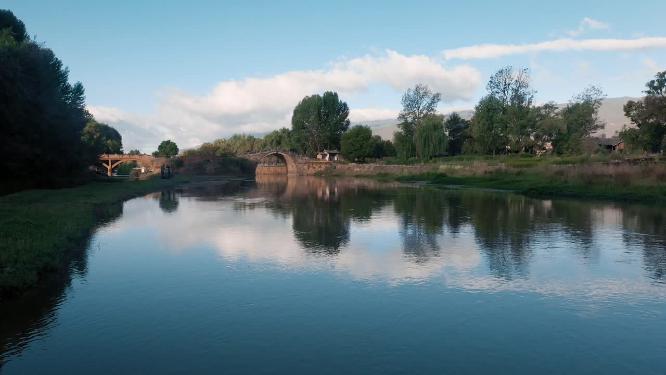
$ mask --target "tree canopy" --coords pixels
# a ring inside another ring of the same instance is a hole
[[[474,152],[485,154],[510,153],[531,153],[548,148],[554,148],[557,153],[583,153],[584,141],[597,131],[605,126],[598,118],[598,111],[602,103],[604,95],[600,88],[591,86],[575,97],[565,107],[561,108],[551,102],[538,107],[533,104],[535,91],[530,88],[529,72],[525,69],[515,70],[511,67],[505,67],[496,72],[490,79],[487,86],[488,93],[477,105],[471,122],[468,142]]]
[[[70,84],[68,71],[51,50],[31,40],[28,36],[23,23],[7,10],[1,10],[0,15],[0,104],[0,124],[4,150],[9,157],[0,160],[3,179],[10,181],[2,184],[4,190],[13,190],[30,187],[50,187],[68,183],[82,174],[88,166],[96,161],[97,156],[82,140],[82,131],[92,117],[85,109],[84,87],[79,83]]]
[[[526,68],[515,70],[510,65],[499,70],[492,75],[487,85],[488,94],[477,105],[475,115],[472,121],[472,132],[477,143],[476,150],[485,153],[510,152],[508,151],[525,152],[530,150],[532,138],[535,128],[534,114],[532,106],[535,91],[531,89],[529,72]]]
[[[81,138],[84,143],[90,147],[95,154],[100,154],[104,153],[109,154],[118,154],[122,153],[122,138],[119,132],[115,129],[107,124],[99,123],[94,120],[90,120],[83,129]]]
[[[401,121],[398,125],[399,131],[394,134],[394,143],[398,156],[403,159],[407,159],[412,157],[417,156],[417,147],[415,141],[418,129],[421,125],[423,119],[435,114],[438,105],[441,99],[441,94],[431,91],[428,86],[422,84],[418,84],[413,88],[408,89],[402,97],[402,109],[397,119]]]
[[[590,86],[581,93],[577,95],[560,111],[560,115],[564,124],[564,132],[560,133],[555,140],[555,146],[557,151],[561,153],[579,153],[583,152],[583,141],[594,132],[604,128],[605,124],[598,119],[598,111],[603,101],[604,95],[601,89],[594,86]]]
[[[468,121],[462,118],[457,112],[450,114],[444,123],[444,127],[448,136],[448,155],[457,155],[463,153],[463,147],[469,136],[469,129],[470,125]]]
[[[421,160],[429,160],[437,156],[443,156],[448,148],[447,137],[444,131],[443,120],[443,115],[431,115],[422,119],[420,125],[416,128],[415,137],[415,146],[417,157]]]
[[[659,152],[666,149],[666,71],[656,73],[656,78],[647,83],[645,92],[646,96],[641,100],[637,101],[629,101],[624,107],[625,114],[637,128],[634,129],[625,129],[621,134],[622,138],[628,143],[637,148],[647,152]]]
[[[315,95],[304,97],[293,110],[292,120],[291,139],[292,145],[298,152],[312,156],[325,149],[339,149],[342,135],[349,127],[349,109],[346,103],[340,100],[337,93],[328,91],[321,95]]]
[[[403,109],[397,118],[403,122],[415,124],[425,117],[436,113],[437,106],[441,100],[441,94],[439,93],[432,92],[429,87],[423,84],[418,84],[413,88],[408,89],[404,94],[401,101]]]
[[[156,156],[160,156],[169,158],[177,155],[179,151],[178,146],[173,141],[169,140],[163,140],[159,145],[157,151],[153,154]]]
[[[341,146],[341,153],[347,160],[354,161],[365,161],[365,158],[372,157],[375,150],[375,141],[373,138],[371,129],[367,126],[359,125],[355,125],[342,135]]]
[[[280,128],[282,129],[275,130],[265,135],[263,139],[263,143],[262,148],[269,150],[275,150],[286,151],[292,149],[291,135],[291,131],[286,128]]]
[[[29,39],[24,23],[15,16],[12,12],[8,10],[0,9],[0,31],[4,31],[6,30],[10,37],[17,43],[21,43]]]

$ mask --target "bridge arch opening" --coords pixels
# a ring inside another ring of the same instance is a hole
[[[284,175],[297,174],[297,166],[292,156],[286,153],[280,152],[271,152],[264,155],[259,161],[255,173],[257,175]]]

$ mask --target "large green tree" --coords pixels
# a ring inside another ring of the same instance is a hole
[[[393,144],[390,140],[383,140],[379,135],[375,135],[372,137],[373,149],[373,158],[379,159],[385,157],[389,157],[396,156],[396,152],[395,148]]]
[[[82,132],[82,141],[91,148],[92,152],[96,154],[106,153],[107,154],[118,154],[122,153],[122,138],[119,132],[115,129],[107,124],[99,123],[94,120],[89,120]]]
[[[371,129],[367,126],[360,125],[356,125],[343,134],[341,142],[341,153],[347,160],[354,161],[359,161],[363,162],[367,157],[372,157],[375,150],[375,141],[373,138]]]
[[[414,138],[417,157],[421,160],[429,160],[437,156],[441,156],[446,152],[448,144],[447,141],[447,137],[444,131],[443,115],[431,115],[422,119],[416,129]]]
[[[559,113],[559,109],[555,103],[550,102],[538,107],[534,108],[535,125],[535,129],[533,137],[534,146],[536,150],[543,150],[547,149],[549,145],[552,147],[553,142],[560,137],[565,130],[564,123]]]
[[[623,139],[627,142],[633,143],[639,148],[648,152],[660,152],[666,148],[664,141],[666,137],[666,71],[656,73],[656,78],[646,84],[647,89],[645,92],[646,96],[642,100],[636,101],[629,101],[624,107],[625,114],[637,128],[638,130],[628,129],[623,132]]]
[[[321,95],[314,95],[306,97],[294,108],[292,119],[291,139],[292,145],[298,152],[312,156],[325,149],[339,149],[342,135],[350,126],[348,104],[340,100],[337,93],[328,91]]]
[[[179,151],[178,146],[173,141],[169,140],[163,140],[159,145],[157,151],[153,153],[156,156],[160,156],[169,158],[177,155]]]
[[[22,22],[9,11],[3,9],[0,13],[0,133],[2,137],[3,151],[7,156],[0,159],[0,169],[2,173],[2,190],[14,190],[29,187],[49,187],[71,182],[85,171],[86,167],[94,163],[96,158],[81,140],[82,130],[92,117],[86,112],[83,86],[79,83],[69,84],[68,71],[51,50],[29,38]]]
[[[516,70],[511,66],[507,66],[496,72],[490,79],[487,85],[488,95],[494,98],[501,103],[502,109],[502,124],[505,128],[504,134],[506,138],[508,149],[514,152],[524,152],[530,149],[532,137],[535,126],[535,120],[533,115],[532,106],[534,96],[534,92],[530,87],[530,78],[528,69],[525,68]]]
[[[454,112],[455,113],[450,114],[444,123],[444,127],[448,137],[448,155],[458,155],[462,153],[464,143],[468,140],[469,134],[470,122],[462,118],[459,114]]]
[[[501,100],[494,96],[488,95],[482,99],[477,105],[475,109],[475,113],[471,123],[471,135],[474,143],[474,151],[483,154],[494,154],[506,152],[508,144],[507,128],[506,119],[504,116],[504,105]]]
[[[555,140],[555,148],[558,153],[569,153],[574,154],[584,152],[584,140],[598,130],[603,129],[605,125],[598,117],[598,111],[603,101],[604,95],[603,91],[599,87],[591,86],[576,96],[560,111],[560,115],[563,122],[564,130]]]
[[[441,100],[441,94],[432,91],[428,86],[422,84],[418,84],[413,88],[408,89],[402,97],[402,109],[398,117],[400,121],[398,125],[399,131],[394,134],[394,144],[399,157],[405,159],[417,156],[417,152],[415,140],[417,129],[420,125],[423,119],[436,113],[437,106]]]

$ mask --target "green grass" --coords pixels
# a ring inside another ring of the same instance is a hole
[[[549,197],[568,197],[639,202],[648,202],[658,204],[666,204],[666,184],[649,184],[624,186],[603,181],[596,183],[585,182],[573,179],[568,180],[552,175],[536,172],[521,172],[515,173],[504,173],[500,172],[479,176],[450,176],[443,173],[433,173],[403,176],[395,176],[394,179],[405,182],[424,182],[436,185],[447,186],[458,186],[512,191],[530,196]]]
[[[53,190],[31,190],[0,197],[0,296],[18,293],[36,284],[45,272],[57,270],[65,265],[72,252],[82,247],[96,226],[105,221],[116,217],[121,213],[123,200],[186,182],[186,178],[180,176],[170,180],[153,179],[142,181],[99,181],[72,188]]]

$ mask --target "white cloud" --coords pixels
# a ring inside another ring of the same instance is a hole
[[[585,17],[580,23],[577,29],[573,30],[567,32],[568,35],[574,37],[579,36],[591,30],[610,30],[610,25],[604,22],[590,18],[591,17]]]
[[[185,148],[235,133],[261,133],[289,125],[292,108],[305,96],[329,90],[337,91],[344,101],[346,95],[364,91],[373,86],[388,86],[399,93],[417,83],[424,83],[442,94],[444,101],[470,99],[481,83],[481,73],[476,69],[467,65],[449,67],[430,57],[422,55],[404,55],[388,49],[383,54],[336,61],[324,69],[288,72],[265,78],[256,77],[220,82],[209,94],[198,96],[178,91],[166,93],[154,114],[140,116],[126,113],[112,108],[91,106],[90,110],[98,120],[129,129],[131,124],[141,130],[141,139],[126,138],[128,142],[149,152],[162,139],[171,138]],[[365,121],[390,113],[386,110],[361,109],[352,111],[352,119]]]
[[[472,60],[470,59],[486,59],[497,58],[510,55],[544,52],[587,51],[623,51],[640,50],[658,48],[666,48],[666,37],[643,37],[645,38],[627,39],[585,39],[581,40],[571,39],[560,39],[530,44],[484,44],[446,50],[443,53],[444,58],[448,60],[455,59]]]
[[[364,108],[356,109],[352,108],[350,111],[350,119],[352,122],[359,123],[366,121],[382,120],[398,118],[399,110],[394,109],[378,108]]]

